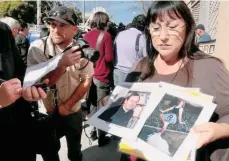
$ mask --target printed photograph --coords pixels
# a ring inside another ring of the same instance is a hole
[[[174,96],[167,94],[165,94],[155,109],[145,123],[138,137],[154,147],[172,157],[176,152],[189,133],[189,130],[193,127],[203,108],[202,106],[195,104]]]
[[[146,105],[148,100],[149,100],[150,92],[135,91],[131,90],[130,90],[127,95],[123,98],[120,98],[116,101],[110,105],[110,107],[97,117],[100,119],[113,124],[132,129],[136,124],[141,114],[143,109]]]

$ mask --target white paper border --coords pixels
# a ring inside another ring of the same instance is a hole
[[[132,84],[131,88],[129,88],[121,86],[117,86],[113,92],[112,93],[111,97],[109,98],[108,105],[104,106],[93,115],[92,116],[86,123],[96,127],[111,134],[124,138],[130,139],[132,140],[136,140],[138,133],[135,131],[140,131],[141,129],[142,128],[138,126],[139,119],[134,128],[132,129],[120,126],[110,123],[107,122],[98,118],[98,116],[104,112],[114,100],[113,97],[118,94],[120,96],[125,98],[128,93],[128,92],[132,90],[142,92],[151,92],[150,98],[152,94],[158,87],[158,83],[135,83],[133,84]],[[148,101],[142,112],[143,113],[148,106],[149,102],[150,101]],[[137,129],[135,128],[141,128],[139,129],[135,130]]]
[[[152,113],[160,102],[166,93],[167,94],[180,98],[189,102],[193,102],[203,107],[202,111],[201,112],[194,125],[194,126],[208,122],[216,108],[216,104],[210,103],[212,102],[207,102],[197,97],[192,96],[183,92],[175,91],[175,90],[160,88],[162,89],[158,92],[156,97],[152,98],[150,98],[150,102],[148,102],[148,104],[152,104],[152,108],[147,108],[143,113],[137,125],[137,126],[142,127],[145,123],[147,119]],[[183,142],[176,152],[173,157],[171,157],[160,151],[154,147],[148,144],[142,140],[141,139],[137,139],[137,143],[136,144],[139,150],[145,155],[147,159],[152,158],[157,158],[157,160],[183,161],[187,157],[192,148],[191,144],[192,144],[193,139],[191,135],[189,133],[188,135]],[[138,129],[140,128],[135,128]]]

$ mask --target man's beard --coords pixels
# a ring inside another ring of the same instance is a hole
[[[64,40],[57,40],[59,41],[53,40],[53,43],[56,45],[60,45],[64,44]]]
[[[67,39],[69,38],[65,36],[67,35],[62,34],[64,35],[57,35],[53,36],[55,35],[51,36],[53,43],[54,44],[60,46],[67,46],[72,39]]]

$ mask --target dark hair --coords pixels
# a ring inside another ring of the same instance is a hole
[[[95,28],[100,30],[104,30],[107,25],[107,24],[109,21],[109,17],[106,13],[102,12],[96,12],[94,15],[92,20],[90,24],[91,24],[91,28]]]
[[[181,18],[185,21],[186,25],[186,38],[180,50],[178,57],[180,59],[185,57],[186,56],[192,59],[199,59],[212,57],[205,54],[201,51],[200,51],[195,43],[195,27],[196,27],[194,19],[188,7],[185,2],[181,1],[153,1],[151,6],[148,11],[146,19],[146,27],[145,31],[146,39],[146,45],[148,57],[144,58],[140,63],[142,70],[141,76],[140,77],[140,81],[142,81],[153,75],[155,72],[154,62],[158,54],[158,51],[153,47],[150,33],[149,28],[150,23],[155,22],[157,18],[162,19],[165,14],[167,14],[171,19]]]
[[[19,31],[23,31],[25,28],[29,28],[28,27],[27,23],[21,22],[20,25]]]
[[[42,38],[48,36],[50,32],[49,33],[49,28],[45,27],[42,27],[41,30],[40,34],[40,38]]]
[[[130,23],[126,25],[126,29],[128,29],[132,28],[132,23]]]
[[[178,100],[178,104],[181,104],[179,103],[183,102],[182,109],[185,105],[187,103],[183,100]]]
[[[109,32],[110,33],[112,37],[112,41],[114,41],[116,36],[118,32],[117,25],[115,23],[111,22],[108,23],[108,28],[107,32]]]
[[[126,27],[121,21],[118,26],[118,28],[119,32],[123,31],[127,28]]]
[[[125,100],[129,100],[130,97],[134,96],[138,96],[140,99],[140,94],[139,96],[138,92],[132,91],[134,92],[130,92],[125,99]]]
[[[132,21],[131,26],[138,29],[139,30],[143,32],[145,28],[146,20],[146,16],[142,14],[139,15],[135,17],[134,18]]]

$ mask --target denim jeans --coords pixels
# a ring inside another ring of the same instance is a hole
[[[93,82],[96,86],[97,96],[97,102],[99,101],[106,96],[110,95],[111,90],[112,86],[112,84],[111,83],[107,83],[103,82],[100,81],[95,78],[93,78]],[[105,137],[106,133],[100,130],[98,130],[98,133],[99,137]],[[98,107],[94,107],[94,110],[93,108],[92,114],[96,113],[99,109],[101,107],[96,106]],[[91,132],[94,131],[96,131],[96,128],[92,126],[90,126]]]
[[[116,86],[121,84],[121,83],[125,82],[126,76],[127,78],[128,73],[125,73],[118,69],[114,69],[113,77],[114,81],[114,85]]]
[[[104,97],[110,94],[111,88],[112,88],[112,84],[110,83],[100,82],[102,81],[95,79],[97,78],[93,78],[93,82],[96,86],[97,96],[97,102],[103,98]]]

